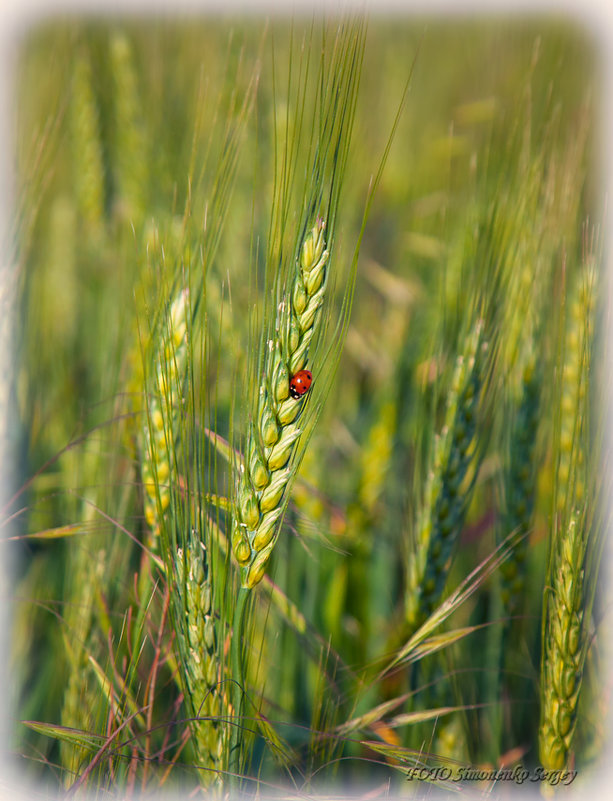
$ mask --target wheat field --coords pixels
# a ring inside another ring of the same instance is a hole
[[[16,188],[8,279],[2,291],[15,349],[3,396],[9,438],[2,514],[9,579],[8,758],[14,783],[31,782],[50,797],[424,798],[450,792],[511,797],[529,788],[546,796],[584,792],[603,765],[611,687],[607,668],[609,605],[604,566],[610,487],[605,444],[609,316],[602,169],[603,55],[587,28],[552,17],[365,18],[357,12],[346,16],[230,14],[184,19],[54,19],[31,28],[20,44],[14,89]]]

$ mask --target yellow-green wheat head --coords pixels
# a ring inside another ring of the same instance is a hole
[[[292,463],[302,431],[299,422],[309,394],[296,398],[290,394],[291,377],[308,366],[309,347],[317,330],[326,288],[327,267],[329,255],[324,238],[325,222],[319,218],[305,238],[286,292],[279,305],[274,336],[266,342],[262,377],[247,437],[244,462],[239,465],[232,539],[234,556],[241,568],[242,586],[253,587],[260,581],[278,536],[289,484],[296,468]]]
[[[155,549],[158,545],[161,521],[170,504],[170,484],[174,468],[174,444],[178,434],[179,413],[188,360],[187,321],[189,294],[187,290],[183,290],[177,296],[170,307],[166,331],[162,332],[154,358],[153,387],[147,398],[147,415],[143,425],[141,443],[145,519],[148,527],[148,546]]]

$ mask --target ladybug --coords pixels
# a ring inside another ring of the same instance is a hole
[[[306,394],[310,388],[312,383],[312,373],[308,370],[301,370],[292,377],[289,384],[290,395],[295,399],[297,399]]]

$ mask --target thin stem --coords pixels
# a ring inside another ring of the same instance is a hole
[[[231,788],[235,792],[240,789],[241,753],[241,741],[243,709],[244,705],[244,679],[241,647],[246,603],[250,593],[249,589],[241,587],[238,593],[234,616],[231,646],[231,664],[233,680],[233,692],[234,722],[231,733],[229,760],[229,769]]]

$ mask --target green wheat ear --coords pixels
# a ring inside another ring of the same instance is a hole
[[[74,169],[74,177],[78,212],[91,233],[98,234],[103,223],[105,197],[104,182],[104,167],[100,137],[99,115],[92,83],[92,69],[87,55],[84,51],[77,57],[73,72],[70,111]]]
[[[502,599],[507,615],[516,614],[521,606],[525,585],[526,561],[528,550],[528,533],[532,525],[536,490],[536,448],[542,387],[542,375],[537,366],[535,354],[531,353],[527,359],[522,372],[521,390],[517,410],[511,422],[510,441],[507,468],[505,472],[505,501],[502,519],[502,533],[505,537],[514,532],[519,536],[508,557],[500,566]]]
[[[223,774],[227,764],[228,731],[225,722],[228,716],[228,703],[224,692],[223,668],[218,656],[217,635],[207,551],[193,531],[185,551],[177,549],[175,561],[175,581],[176,605],[180,616],[178,628],[182,635],[182,642],[184,665],[181,674],[185,683],[185,702],[189,711],[193,742],[197,758],[201,785],[211,792],[219,793],[222,787]]]
[[[64,639],[66,647],[69,671],[61,707],[61,725],[71,729],[88,731],[93,725],[98,694],[90,687],[91,669],[89,662],[96,619],[95,596],[102,586],[105,561],[105,551],[99,547],[100,541],[84,535],[95,520],[95,510],[99,500],[91,488],[82,505],[83,521],[83,535],[70,541],[68,552],[68,589],[70,602],[66,604],[64,619],[65,624]],[[71,785],[90,756],[89,750],[81,744],[62,739],[59,749],[60,762],[64,771],[63,779],[67,786]],[[82,466],[86,475],[94,477],[101,459],[100,444],[96,443],[88,450],[83,458]],[[92,487],[97,487],[97,481],[92,479]]]
[[[278,537],[288,484],[294,472],[291,464],[302,430],[298,424],[307,398],[295,398],[290,395],[290,380],[292,375],[306,367],[309,347],[317,328],[325,292],[329,253],[324,242],[324,221],[319,219],[304,240],[289,291],[280,306],[278,323],[274,338],[268,341],[264,361],[263,379],[259,389],[256,412],[248,432],[245,463],[241,465],[236,496],[236,506],[232,537],[233,553],[241,568],[242,585],[250,589],[263,578],[266,565]]]
[[[478,320],[468,339],[465,353],[458,358],[446,412],[445,425],[434,443],[426,486],[425,499],[417,520],[417,534],[407,571],[406,620],[412,628],[417,628],[434,609],[444,587],[454,549],[462,527],[466,511],[471,497],[482,453],[476,446],[477,417],[486,374],[488,345],[484,338],[484,325],[482,320]]]
[[[116,32],[110,37],[109,48],[110,62],[113,76],[115,123],[114,150],[115,162],[115,181],[117,185],[117,210],[120,216],[137,224],[141,222],[147,207],[148,195],[147,189],[148,181],[147,143],[143,121],[143,110],[139,95],[138,84],[131,43],[128,37],[122,32]]]

